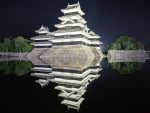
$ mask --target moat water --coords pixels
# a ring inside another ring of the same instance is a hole
[[[81,113],[88,113],[86,112],[95,113],[103,113],[107,112],[112,113],[150,113],[150,103],[149,105],[150,99],[150,61],[147,60],[146,62],[141,64],[136,70],[129,73],[123,74],[112,68],[107,62],[107,60],[103,60],[101,63],[102,71],[100,71],[100,77],[89,84],[86,93],[82,96],[86,99],[82,103],[80,107],[79,111],[71,109],[67,109],[66,105],[61,104],[62,98],[57,95],[61,92],[53,88],[58,84],[56,84],[51,82],[46,86],[42,88],[39,84],[35,83],[35,81],[37,78],[30,75],[30,63],[25,63],[21,64],[23,61],[11,62],[1,62],[0,83],[0,95],[1,99],[0,104],[0,113],[4,113],[8,112],[12,113],[21,112],[29,113],[28,112],[36,113],[40,112],[41,113],[72,113],[76,112]],[[26,67],[24,70],[23,66]],[[136,65],[132,65],[131,67]],[[20,70],[20,72],[17,71]],[[120,64],[123,65],[125,64]]]

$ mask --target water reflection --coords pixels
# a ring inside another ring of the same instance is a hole
[[[41,61],[41,63],[39,62],[31,69],[32,71],[31,76],[34,76],[38,78],[35,82],[40,84],[43,87],[49,83],[50,82],[56,83],[58,85],[53,89],[60,90],[60,92],[58,96],[63,98],[63,99],[60,104],[63,104],[67,106],[67,108],[70,108],[78,110],[80,109],[80,106],[84,99],[83,95],[84,95],[87,89],[87,87],[91,82],[100,77],[99,73],[102,69],[100,63],[102,59],[98,51],[94,48],[78,46],[73,46],[68,49],[68,47],[58,48],[52,48],[48,50],[40,56],[38,61],[42,60]],[[42,62],[46,62],[45,64]]]
[[[72,70],[68,70],[62,69],[64,70],[58,69],[52,69],[51,67],[47,66],[48,67],[42,66],[35,66],[35,67],[31,69],[35,72],[30,75],[35,76],[39,78],[40,79],[36,80],[36,83],[39,83],[42,87],[46,85],[50,82],[51,82],[57,83],[57,87],[56,85],[55,89],[60,90],[60,94],[58,96],[62,97],[63,99],[63,101],[61,101],[61,104],[64,104],[69,108],[77,109],[77,111],[80,107],[80,105],[84,99],[84,97],[82,97],[86,91],[87,87],[92,81],[96,79],[100,76],[99,71],[100,71],[103,69],[98,66],[93,66],[86,69],[82,71]],[[39,72],[40,70],[40,74]]]
[[[130,74],[135,73],[135,72],[140,70],[143,66],[145,61],[146,61],[147,58],[148,60],[148,53],[147,55],[146,51],[142,50],[120,50],[122,51],[114,50],[109,50],[107,55],[109,64],[112,68],[113,69],[115,70],[121,74]]]
[[[6,75],[14,74],[18,76],[22,76],[30,72],[30,70],[32,67],[33,66],[31,62],[27,61],[1,61],[0,64],[0,72],[2,72]]]
[[[125,75],[130,74],[137,72],[138,71],[143,67],[144,63],[132,62],[117,62],[113,63],[110,63],[108,64],[112,67],[111,68],[115,70],[121,74],[127,74]]]
[[[100,72],[102,68],[101,64],[102,58],[98,52],[93,48],[92,49],[87,47],[78,46],[78,48],[76,47],[78,49],[72,48],[67,49],[62,47],[61,51],[57,48],[53,48],[45,50],[44,53],[41,53],[43,50],[36,48],[27,56],[28,60],[30,60],[33,64],[33,66],[30,62],[24,61],[11,61],[10,63],[8,56],[5,63],[4,58],[0,64],[0,71],[2,71],[6,74],[9,74],[14,73],[17,75],[23,75],[30,72],[31,70],[31,76],[33,76],[37,78],[35,82],[39,84],[43,87],[47,85],[51,82],[52,82],[58,85],[53,89],[61,91],[60,92],[57,96],[62,97],[61,105],[62,104],[63,104],[70,108],[78,110],[80,109],[80,106],[84,100],[84,94],[86,93],[88,85],[94,80],[99,78],[100,76]],[[114,56],[108,57],[108,62],[105,63],[110,64],[112,68],[116,70],[121,74],[130,74],[136,72],[136,71],[141,69],[144,64],[145,58],[144,56],[139,62],[139,58],[136,62],[135,57],[133,62],[132,59],[126,59],[126,57],[124,61],[123,57],[118,57],[115,53],[115,58],[116,56],[117,60],[112,60]],[[39,53],[33,55],[34,51],[38,52]],[[13,60],[13,58],[10,59]],[[39,55],[40,52],[40,57]]]

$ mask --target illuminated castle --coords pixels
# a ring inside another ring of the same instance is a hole
[[[81,9],[79,2],[77,4],[69,5],[64,9],[61,10],[61,11],[64,15],[57,18],[61,21],[60,23],[55,25],[56,28],[58,28],[58,30],[53,32],[50,32],[48,28],[42,25],[40,29],[35,31],[35,32],[39,34],[38,36],[34,37],[31,38],[32,42],[33,40],[32,46],[33,44],[34,48],[43,48],[55,46],[75,45],[84,45],[94,47],[99,49],[101,43],[102,45],[102,42],[100,42],[100,36],[96,34],[87,27],[87,23],[85,19],[81,16],[85,15],[85,14]]]
[[[84,99],[83,96],[86,91],[88,84],[100,76],[99,72],[102,70],[100,63],[103,56],[100,46],[102,43],[99,38],[102,38],[88,28],[86,20],[82,17],[85,13],[81,9],[79,2],[77,4],[69,5],[64,9],[60,10],[64,15],[58,18],[61,22],[54,26],[59,29],[51,33],[48,28],[42,25],[40,29],[35,31],[40,35],[31,38],[34,48],[32,52],[28,56],[31,60],[34,65],[35,65],[32,69],[31,75],[40,78],[36,82],[40,84],[42,87],[46,85],[50,82],[53,82],[57,84],[56,89],[61,91],[58,96],[64,98],[60,103],[65,105],[69,108],[71,108],[79,110],[81,104]]]

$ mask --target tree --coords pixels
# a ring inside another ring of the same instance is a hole
[[[3,51],[8,52],[10,50],[11,46],[11,40],[7,38],[6,39],[5,37],[4,42],[3,44],[5,48],[4,47],[5,50]]]
[[[32,47],[30,43],[32,43],[28,40],[23,38],[23,37],[17,36],[19,37],[15,38],[15,49],[19,52],[27,52],[32,50]]]
[[[18,52],[22,52],[25,45],[24,38],[19,36],[20,37],[15,38],[15,47]]]
[[[140,42],[136,41],[134,37],[126,36],[120,36],[116,41],[108,46],[108,51],[109,49],[116,50],[133,50],[140,49],[144,49],[144,45]]]
[[[31,44],[31,41],[20,36],[17,37],[11,40],[7,38],[4,38],[4,40],[0,42],[0,51],[3,52],[30,52],[33,48]]]
[[[3,52],[5,51],[5,47],[4,43],[1,42],[0,45],[0,51]]]

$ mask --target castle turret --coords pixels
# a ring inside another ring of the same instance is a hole
[[[39,36],[31,37],[32,44],[34,47],[35,48],[48,48],[52,46],[52,42],[50,41],[49,40],[53,38],[53,33],[49,32],[49,28],[48,27],[44,27],[43,25],[40,27],[41,28],[35,31],[38,35]]]

